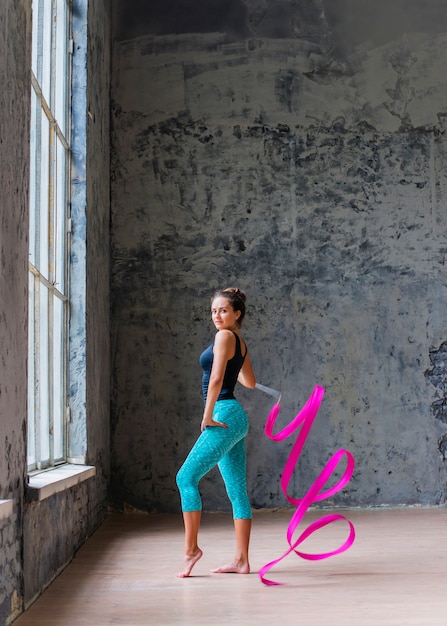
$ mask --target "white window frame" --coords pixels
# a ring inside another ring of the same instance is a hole
[[[70,202],[71,138],[70,134],[71,74],[72,41],[70,35],[71,0],[33,0],[33,49],[31,84],[31,137],[29,301],[28,416],[28,472],[39,471],[67,462],[67,375],[69,296]]]

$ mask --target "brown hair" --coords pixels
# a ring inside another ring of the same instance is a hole
[[[244,292],[238,288],[232,287],[216,291],[211,299],[211,303],[218,297],[222,297],[228,300],[234,311],[240,311],[240,315],[237,321],[238,326],[241,326],[243,319],[245,315],[245,306],[246,296]]]

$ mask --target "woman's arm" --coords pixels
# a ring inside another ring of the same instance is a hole
[[[244,386],[250,388],[254,388],[256,384],[256,380],[254,372],[251,363],[250,358],[250,354],[249,356],[248,352],[245,358],[244,363],[239,373],[238,377],[238,381]]]
[[[223,382],[228,360],[233,357],[235,349],[235,338],[232,332],[228,330],[221,330],[216,333],[213,352],[213,363],[208,386],[207,397],[201,427],[202,432],[208,426],[219,426],[227,428],[227,425],[214,421],[212,418],[214,407],[222,387]]]

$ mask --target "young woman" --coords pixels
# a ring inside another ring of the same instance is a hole
[[[203,370],[202,389],[205,405],[201,427],[202,432],[178,473],[176,479],[180,493],[185,531],[185,546],[184,569],[176,575],[182,578],[190,575],[192,569],[203,554],[198,545],[198,534],[200,525],[202,504],[197,483],[217,464],[223,478],[228,496],[232,504],[236,541],[236,551],[233,562],[211,571],[215,573],[233,573],[248,574],[250,570],[248,554],[252,515],[247,493],[246,476],[245,438],[248,431],[247,415],[232,393],[237,381],[250,388],[255,388],[256,381],[245,342],[239,332],[245,313],[245,294],[238,288],[228,288],[215,293],[211,301],[212,320],[217,330],[214,341],[200,356],[200,364]]]

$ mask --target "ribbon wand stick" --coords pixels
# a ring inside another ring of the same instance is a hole
[[[266,386],[259,383],[255,383],[255,388],[260,390],[276,399],[276,403],[279,403],[281,398],[282,393],[272,388]]]

